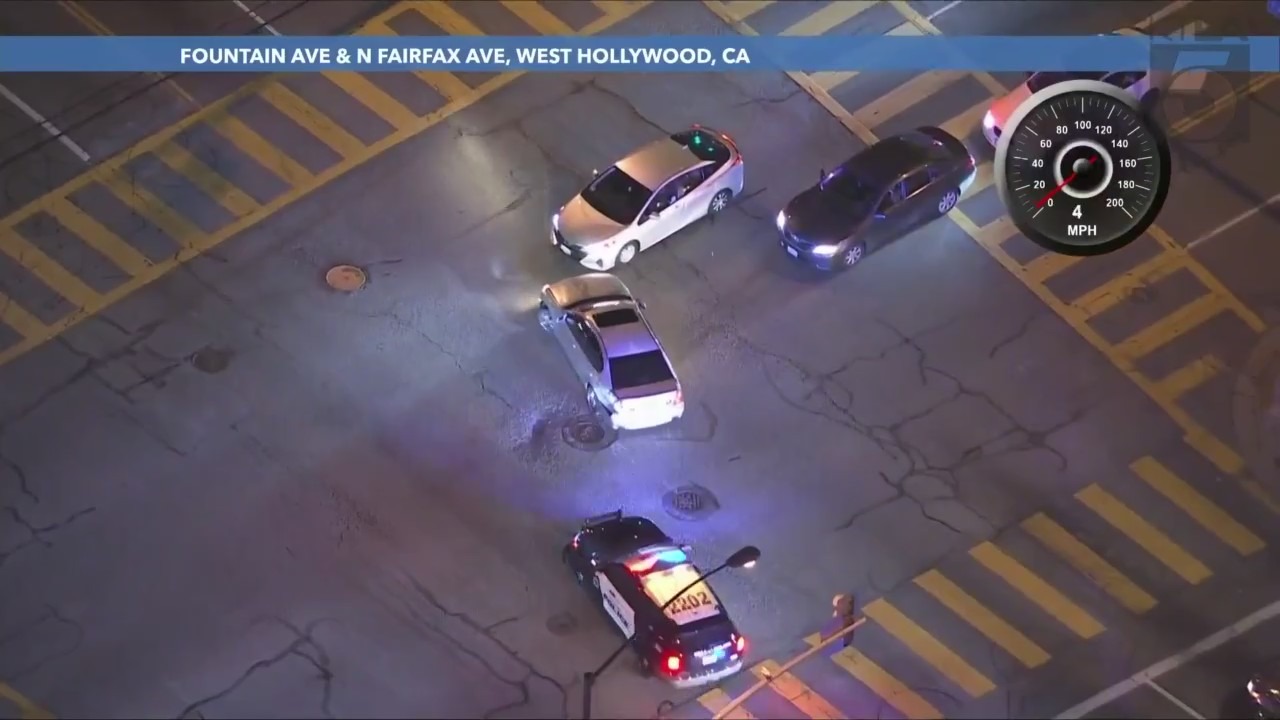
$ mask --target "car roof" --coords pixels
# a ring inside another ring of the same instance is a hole
[[[873,185],[882,185],[891,183],[904,173],[914,169],[937,156],[934,142],[920,133],[911,132],[887,138],[864,149],[846,162],[847,168],[861,179]]]
[[[676,175],[700,165],[704,162],[696,157],[691,151],[667,137],[655,141],[643,146],[618,162],[616,166],[628,175],[651,190],[656,190],[664,183]]]
[[[673,543],[672,539],[663,532],[653,521],[641,516],[629,516],[583,529],[606,547],[605,552],[619,560],[629,557],[645,547]]]

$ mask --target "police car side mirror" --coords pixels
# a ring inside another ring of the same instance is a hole
[[[684,553],[688,554],[692,553],[692,546],[685,544],[680,546],[680,548]]]

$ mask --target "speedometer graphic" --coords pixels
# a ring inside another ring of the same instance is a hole
[[[1168,194],[1171,165],[1167,138],[1143,113],[1136,98],[1121,88],[1100,81],[1076,80],[1055,84],[1031,96],[1014,113],[997,146],[994,168],[998,191],[1016,226],[1027,238],[1053,252],[1077,256],[1096,255],[1114,251],[1137,239],[1155,220]]]

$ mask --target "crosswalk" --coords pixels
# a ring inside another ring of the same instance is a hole
[[[1062,672],[1051,665],[1055,653],[1069,651],[1072,642],[1099,639],[1119,613],[1137,618],[1159,607],[1160,598],[1211,580],[1214,563],[1258,556],[1278,536],[1269,511],[1254,504],[1238,487],[1232,511],[1208,498],[1210,490],[1182,477],[1152,456],[1131,463],[1129,483],[1090,484],[1060,505],[1038,512],[998,537],[979,543],[860,608],[867,624],[857,630],[851,647],[828,649],[782,673],[780,664],[771,658],[668,715],[679,718],[713,718],[761,677],[772,676],[772,682],[724,717],[818,718],[863,717],[943,718],[960,714],[967,703],[1000,694],[1000,667],[1010,664],[1028,671]],[[923,668],[930,682],[907,681]],[[815,646],[822,638],[813,634],[806,641]]]
[[[521,74],[419,72],[410,74],[369,74],[329,72],[318,75],[272,77],[255,83],[143,141],[0,220],[0,365],[8,362],[254,224],[320,186],[510,83]],[[596,34],[632,15],[648,3],[629,0],[602,0],[558,6],[562,15],[537,2],[478,3],[433,1],[401,2],[367,22],[357,35]]]

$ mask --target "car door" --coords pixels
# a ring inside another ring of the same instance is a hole
[[[604,407],[611,408],[615,402],[615,398],[611,390],[606,384],[603,377],[606,359],[604,353],[603,344],[594,329],[589,325],[584,323],[583,330],[583,338],[580,342],[581,353],[585,366],[585,380],[590,389]]]
[[[694,206],[695,191],[705,178],[700,167],[671,179],[656,192],[645,215],[647,219],[641,226],[641,248],[646,249],[677,232],[695,219],[690,216],[690,208]]]
[[[575,373],[581,382],[589,384],[591,377],[590,367],[585,355],[585,347],[588,343],[591,336],[591,332],[584,317],[577,313],[571,312],[564,315],[561,322],[555,326],[554,333],[564,350]]]
[[[897,227],[900,221],[901,215],[898,211],[901,205],[903,184],[896,181],[882,196],[866,229],[867,245],[868,252],[876,250],[892,241],[897,235]]]
[[[707,180],[714,172],[712,165],[705,165],[686,172],[672,181],[677,187],[677,198],[672,208],[679,213],[680,230],[705,216],[710,203],[713,187],[707,184]]]

